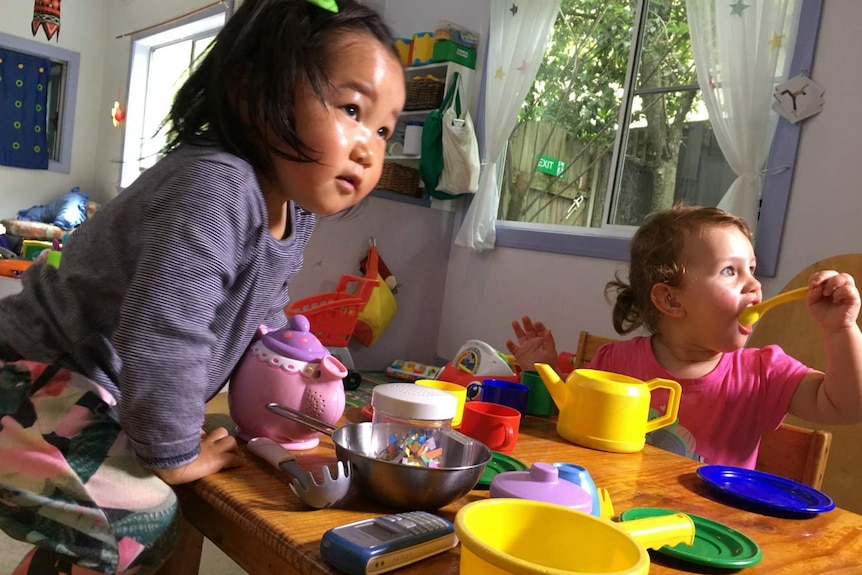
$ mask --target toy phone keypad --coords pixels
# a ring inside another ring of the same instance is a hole
[[[320,550],[323,559],[336,568],[351,575],[374,575],[390,571],[452,548],[459,543],[454,531],[454,525],[446,519],[424,511],[415,511],[386,515],[359,521],[329,529],[321,539]]]

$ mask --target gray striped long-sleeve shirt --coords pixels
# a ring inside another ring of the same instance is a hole
[[[87,220],[68,240],[59,270],[36,263],[23,276],[23,292],[0,300],[0,341],[5,341],[26,359],[64,365],[106,387],[118,400],[118,418],[143,464],[152,467],[172,467],[191,462],[198,454],[205,402],[224,385],[261,323],[276,329],[286,324],[287,285],[302,265],[302,253],[314,227],[315,216],[290,203],[291,234],[280,241],[270,235],[264,199],[252,167],[244,160],[213,147],[185,145],[164,158]]]

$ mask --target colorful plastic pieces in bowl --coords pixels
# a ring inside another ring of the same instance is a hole
[[[377,454],[378,459],[414,466],[435,468],[442,466],[443,449],[439,447],[435,438],[426,431],[416,429],[400,437],[395,434],[390,434],[386,448]]]

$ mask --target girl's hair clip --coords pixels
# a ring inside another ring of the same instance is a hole
[[[339,10],[337,5],[336,0],[307,0],[308,2],[317,6],[320,8],[337,14]]]

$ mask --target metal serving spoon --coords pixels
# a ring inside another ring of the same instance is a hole
[[[738,319],[740,324],[747,327],[752,325],[757,322],[764,313],[777,305],[799,299],[803,299],[810,289],[806,286],[782,293],[763,301],[758,304],[744,308],[738,315]]]

